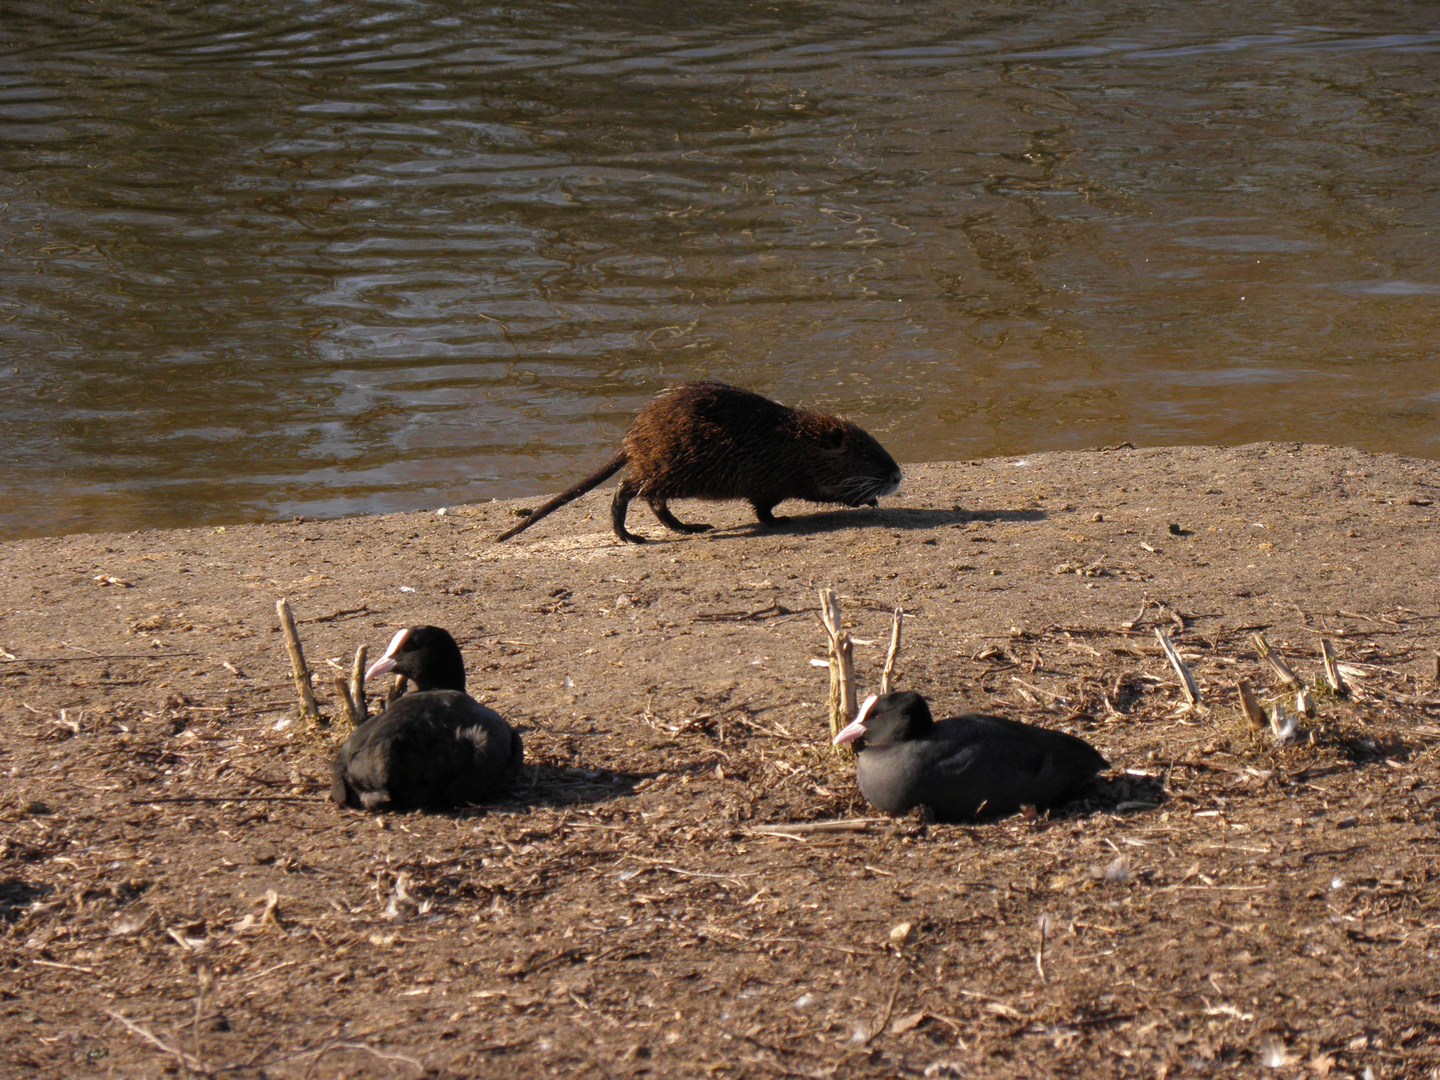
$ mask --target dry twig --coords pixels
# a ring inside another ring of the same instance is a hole
[[[868,1035],[861,1045],[868,1046],[872,1040],[886,1028],[893,1013],[894,1006],[898,993],[898,988],[904,971],[899,971],[895,976],[888,999],[882,1014],[876,1023],[872,1026]]]
[[[1349,689],[1339,671],[1331,642],[1327,639],[1321,638],[1321,645],[1322,657],[1326,681],[1334,692],[1341,697],[1349,697]]]
[[[351,696],[351,690],[346,678],[342,675],[337,674],[332,677],[337,697],[351,729],[358,727],[363,721],[363,717]]]
[[[1282,684],[1290,688],[1298,688],[1301,682],[1279,653],[1275,652],[1261,633],[1255,633],[1252,639],[1261,658],[1265,661]]]
[[[904,613],[898,605],[893,611],[892,634],[881,676],[879,693],[883,696],[892,692],[892,679],[895,664],[901,644],[901,636]]]
[[[852,642],[849,633],[842,628],[840,606],[833,589],[827,588],[819,589],[820,609],[819,617],[828,641],[828,664],[830,671],[830,723],[832,739],[854,719],[857,711]]]
[[[312,1053],[316,1055],[304,1074],[307,1079],[322,1056],[334,1050],[344,1050],[363,1051],[382,1061],[397,1061],[410,1065],[423,1072],[426,1071],[424,1065],[416,1059],[396,1053],[385,1053],[363,1043],[335,1041],[324,1045],[316,1050],[308,1051],[295,1056],[304,1056]]]
[[[1050,918],[1048,914],[1042,914],[1037,921],[1039,936],[1039,941],[1035,958],[1035,964],[1042,984],[1048,982],[1044,967],[1044,955],[1046,939],[1050,924]]]
[[[386,702],[387,706],[395,701],[405,693],[408,684],[408,680],[406,676],[402,674],[395,674],[392,686],[386,697]]]
[[[359,722],[363,723],[367,716],[367,704],[364,683],[368,657],[368,646],[362,643],[357,649],[352,667],[349,686],[350,698],[359,716]]]
[[[1156,627],[1154,632],[1166,656],[1181,682],[1182,689],[1191,707],[1198,709],[1203,707],[1198,686],[1188,668],[1173,645],[1163,631]]]
[[[305,662],[292,611],[286,599],[282,598],[276,602],[276,609],[281,625],[292,666],[296,689],[300,699],[302,715],[319,719],[319,712],[314,696],[309,672]]]
[[[865,832],[871,825],[889,823],[889,818],[858,818],[842,820],[748,826],[748,831],[765,835],[786,834],[848,833]]]
[[[1237,686],[1243,710],[1252,730],[1257,732],[1265,729],[1268,722],[1264,711],[1259,702],[1249,681],[1243,679],[1238,682]]]
[[[187,1070],[202,1075],[210,1075],[204,1068],[198,1059],[177,1047],[165,1042],[145,1028],[116,1011],[107,1009],[107,1015],[119,1022],[133,1034],[149,1042],[162,1051],[174,1057]]]

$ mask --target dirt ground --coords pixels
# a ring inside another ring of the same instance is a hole
[[[788,506],[789,525],[761,531],[742,505],[681,505],[679,515],[726,526],[702,537],[670,538],[637,504],[631,521],[659,542],[623,547],[608,533],[607,492],[595,492],[503,546],[489,543],[519,505],[496,503],[374,518],[43,539],[0,546],[0,1074],[23,1076],[395,1077],[1440,1076],[1440,832],[1438,464],[1316,446],[1267,445],[1076,453],[909,467],[902,493],[877,511]],[[816,587],[834,585],[854,626],[862,689],[875,683],[894,604],[908,612],[898,685],[924,691],[938,715],[982,708],[1083,735],[1113,763],[1090,793],[1057,812],[954,826],[875,817],[857,796],[851,764],[829,750]],[[364,642],[376,657],[396,628],[425,621],[450,628],[466,653],[472,691],[523,730],[528,766],[506,802],[452,815],[369,816],[327,803],[329,760],[344,731],[299,720],[274,604],[292,602],[328,717],[337,715],[330,679]],[[1315,691],[1317,714],[1293,746],[1253,737],[1236,703],[1238,678],[1294,707],[1255,652],[1257,630],[1314,686],[1323,638],[1333,643],[1352,696]],[[1170,633],[1197,677],[1209,712],[1187,710],[1154,628]],[[850,832],[765,832],[762,825],[864,819]]]

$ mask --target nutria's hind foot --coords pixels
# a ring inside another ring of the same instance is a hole
[[[673,531],[684,534],[696,534],[713,530],[713,525],[702,523],[686,523],[679,520],[669,509],[666,500],[658,499],[649,501],[652,510],[659,521]]]
[[[629,503],[637,494],[637,486],[628,477],[617,489],[613,498],[611,510],[613,532],[623,542],[641,544],[646,542],[645,538],[629,532],[625,524]]]

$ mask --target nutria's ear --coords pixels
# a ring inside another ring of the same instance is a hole
[[[824,449],[832,451],[841,449],[845,443],[845,432],[837,426],[831,426],[826,429],[821,437],[821,444]]]

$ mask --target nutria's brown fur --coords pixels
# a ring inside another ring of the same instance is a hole
[[[644,539],[627,531],[625,521],[629,502],[637,496],[647,502],[662,523],[679,533],[707,531],[710,525],[682,523],[667,508],[670,499],[689,498],[708,500],[745,499],[753,505],[760,523],[774,524],[773,507],[787,498],[855,506],[870,505],[897,489],[902,475],[895,461],[873,437],[852,422],[817,410],[789,408],[754,393],[711,380],[680,385],[663,392],[637,413],[622,441],[622,448],[603,467],[542,505],[521,523],[496,538],[506,540],[629,466],[612,504],[613,531],[623,541],[642,543]]]

